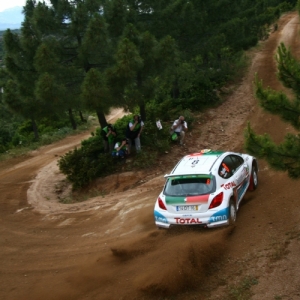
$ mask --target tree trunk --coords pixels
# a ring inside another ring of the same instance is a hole
[[[70,120],[73,130],[76,130],[77,129],[77,125],[74,118],[73,114],[72,109],[69,108],[68,111]]]
[[[81,122],[86,123],[87,121],[83,116],[83,115],[81,111],[79,111],[79,114]]]
[[[32,128],[34,133],[35,140],[38,141],[39,139],[39,135],[37,125],[33,117],[31,120],[32,124]]]
[[[139,100],[139,104],[141,119],[144,121],[146,121],[146,115],[145,102],[144,98]],[[142,86],[142,81],[143,83],[142,77],[140,72],[138,72],[137,77],[137,86],[138,90],[140,90]]]
[[[101,127],[102,128],[106,127],[107,126],[107,122],[104,114],[102,111],[98,111],[96,112],[97,114],[98,120]]]
[[[139,105],[141,118],[145,123],[146,120],[146,114],[145,103],[143,103]]]

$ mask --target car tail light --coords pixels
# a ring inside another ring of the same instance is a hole
[[[221,193],[214,197],[209,207],[209,209],[217,207],[222,203],[223,199],[223,192],[221,192]]]
[[[164,203],[160,197],[158,197],[158,204],[161,209],[166,210],[167,210],[167,209]]]

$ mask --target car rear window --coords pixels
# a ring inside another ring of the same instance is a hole
[[[194,175],[192,176],[183,176],[169,177],[165,185],[164,194],[170,196],[189,196],[198,195],[209,194],[215,191],[215,180],[214,176],[202,175]]]

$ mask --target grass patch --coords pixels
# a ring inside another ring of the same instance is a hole
[[[280,260],[284,258],[289,254],[289,250],[287,249],[292,239],[293,240],[300,240],[300,231],[296,229],[286,233],[286,237],[284,241],[280,240],[281,241],[276,241],[272,243],[272,250],[270,256],[270,260],[273,262]]]
[[[70,195],[63,197],[59,197],[59,203],[66,204],[71,204],[83,202],[89,199],[96,197],[100,197],[104,198],[105,197],[107,193],[103,190],[91,189],[89,189],[86,190],[85,188],[86,192],[76,192]]]
[[[48,145],[63,139],[68,136],[75,135],[79,134],[90,129],[91,128],[95,126],[95,122],[89,122],[78,126],[76,130],[74,130],[70,128],[63,128],[54,133],[41,135],[39,141],[30,143],[31,144],[25,145],[21,144],[4,152],[5,153],[0,153],[0,161],[4,161],[5,160],[22,156],[43,146]]]
[[[246,276],[239,282],[237,284],[231,285],[228,288],[228,295],[227,300],[250,300],[253,294],[251,291],[251,287],[258,284],[258,281],[256,277],[250,276]]]
[[[287,240],[283,241],[285,242],[281,242],[273,243],[272,248],[273,249],[270,255],[270,258],[272,262],[274,262],[282,259],[288,255],[289,251],[288,252],[287,248],[290,242]]]

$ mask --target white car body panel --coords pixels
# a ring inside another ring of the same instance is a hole
[[[166,175],[166,183],[155,204],[154,211],[155,222],[158,227],[167,228],[174,225],[198,225],[206,227],[213,227],[229,225],[229,206],[232,199],[234,200],[237,211],[244,196],[250,185],[250,177],[253,165],[258,166],[255,158],[249,155],[232,152],[220,152],[204,149],[199,153],[195,153],[185,156],[174,168],[170,174]],[[220,174],[220,170],[223,166],[224,162],[231,164],[232,169],[227,173],[228,178],[223,178]],[[204,192],[199,191],[199,194],[191,194],[183,195],[186,187],[192,187],[198,189],[199,187],[204,188]],[[221,194],[223,193],[222,202],[217,206],[209,209],[209,207],[215,197]],[[212,192],[205,193],[205,189],[213,188]],[[167,194],[170,189],[174,194]],[[165,207],[161,209],[160,204]],[[206,184],[201,182],[206,180]]]

